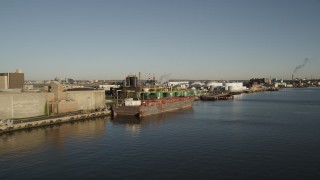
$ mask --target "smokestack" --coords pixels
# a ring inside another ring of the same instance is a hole
[[[139,72],[138,77],[139,78],[138,82],[138,86],[142,85],[141,84],[141,72]]]
[[[292,73],[292,82],[294,77]]]

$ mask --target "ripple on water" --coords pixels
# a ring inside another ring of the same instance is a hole
[[[70,179],[80,178],[115,179],[231,179],[319,179],[318,163],[320,160],[319,145],[320,132],[318,128],[320,124],[319,118],[320,112],[320,89],[293,89],[270,93],[244,94],[237,97],[232,101],[194,102],[194,107],[139,119],[125,117],[111,120],[110,118],[84,121],[46,128],[40,128],[29,131],[21,131],[8,135],[2,135],[0,143],[0,179],[57,179],[61,178]]]

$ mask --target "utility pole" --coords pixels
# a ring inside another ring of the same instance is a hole
[[[14,116],[14,111],[13,100],[13,96],[11,96],[11,117],[13,120]]]
[[[123,90],[116,90],[117,100],[116,104],[117,104],[118,107],[118,99],[119,93],[118,92]]]

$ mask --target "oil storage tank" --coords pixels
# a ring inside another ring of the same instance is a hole
[[[225,84],[224,82],[225,89],[229,91],[230,92],[235,92],[240,91],[244,89],[243,87],[243,83],[241,82],[226,82]]]
[[[126,87],[137,87],[138,85],[138,77],[134,75],[129,75],[131,76],[127,76],[126,79]]]

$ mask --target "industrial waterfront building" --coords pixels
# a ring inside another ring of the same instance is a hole
[[[0,92],[0,119],[11,119],[31,117],[47,115],[79,111],[89,111],[106,107],[105,106],[105,90],[97,90],[75,91],[64,91],[61,84],[57,82],[51,82],[50,87],[48,92]]]
[[[1,90],[4,91],[10,89],[22,89],[24,84],[24,73],[22,73],[21,69],[17,69],[16,72],[12,73],[13,72],[4,73],[0,73],[0,92]]]

